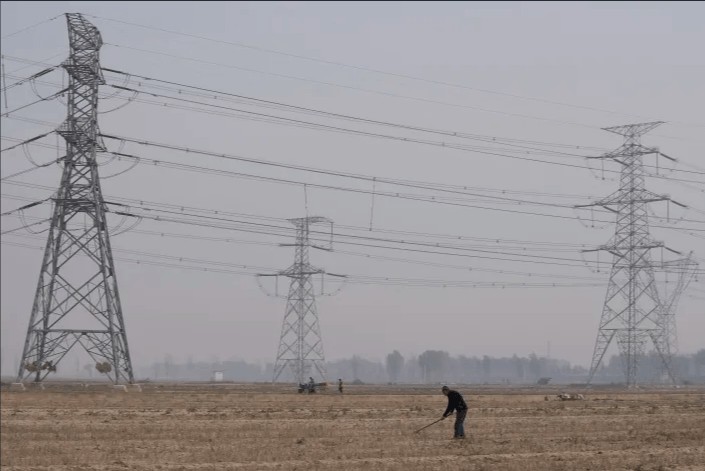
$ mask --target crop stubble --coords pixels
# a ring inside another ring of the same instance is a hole
[[[277,385],[147,385],[142,392],[109,391],[104,385],[84,388],[56,385],[44,391],[3,391],[1,401],[1,464],[4,471],[58,470],[366,470],[705,470],[705,394],[702,390],[637,392],[597,391],[588,394],[585,401],[544,401],[544,395],[555,395],[556,391],[518,390],[460,387],[470,406],[466,427],[467,440],[452,440],[452,418],[415,435],[414,430],[440,417],[446,401],[437,388],[349,387],[343,396],[330,392],[303,396]]]

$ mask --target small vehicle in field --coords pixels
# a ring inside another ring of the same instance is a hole
[[[308,383],[299,384],[298,393],[302,393],[306,392],[310,394],[315,393],[320,390],[327,390],[327,382],[315,383],[310,382]]]

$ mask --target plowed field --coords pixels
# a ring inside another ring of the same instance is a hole
[[[3,390],[1,401],[1,466],[5,471],[36,470],[386,470],[705,470],[705,391],[696,389],[629,392],[604,390],[587,392],[583,401],[556,401],[557,389],[496,389],[458,386],[471,408],[466,423],[467,440],[452,440],[452,419],[446,420],[419,433],[413,431],[439,418],[447,401],[437,388],[349,386],[343,396],[331,391],[315,394],[297,394],[292,387],[264,385],[152,385],[144,386],[142,391],[116,392],[103,385],[79,386],[51,385],[45,390]]]

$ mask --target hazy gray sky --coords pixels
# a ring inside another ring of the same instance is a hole
[[[670,173],[697,183],[648,178],[648,187],[705,212],[703,109],[705,102],[705,4],[696,2],[434,3],[2,2],[2,48],[8,85],[43,68],[17,59],[59,64],[68,54],[66,23],[63,16],[6,38],[15,31],[67,12],[83,12],[102,32],[101,64],[105,67],[231,93],[379,120],[471,134],[611,149],[622,143],[600,127],[655,120],[668,121],[643,141],[700,168],[700,173]],[[385,277],[505,282],[569,282],[566,276],[589,278],[600,286],[571,288],[433,288],[348,284],[338,295],[319,299],[318,306],[326,356],[331,360],[356,354],[378,360],[395,348],[408,355],[435,348],[466,355],[544,354],[550,341],[552,354],[587,366],[591,357],[609,272],[607,263],[598,274],[579,266],[559,266],[436,255],[338,245],[337,250],[458,266],[454,268],[379,260],[337,252],[311,251],[311,262],[332,272]],[[314,130],[134,102],[99,117],[103,133],[286,163],[391,178],[428,181],[486,189],[482,193],[551,203],[578,204],[613,192],[619,183],[613,178],[602,180],[586,170],[418,144]],[[115,262],[133,363],[141,366],[171,353],[178,359],[236,358],[273,362],[286,302],[265,296],[251,277]],[[379,197],[374,200],[373,230],[362,235],[400,239],[406,236],[375,231],[386,229],[497,239],[595,245],[608,242],[614,228],[587,229],[580,221]],[[279,218],[302,217],[306,212],[303,187],[187,172],[142,163],[127,173],[103,181],[104,195]],[[132,231],[112,238],[113,248],[276,269],[287,268],[293,261],[293,248],[156,236]],[[13,373],[21,352],[43,251],[2,245],[2,372]],[[370,191],[368,183],[127,144],[123,151],[154,159]],[[308,213],[331,217],[337,225],[370,227],[371,196],[365,194],[307,188]],[[705,346],[705,290],[702,277],[681,300],[678,317],[680,350],[689,353]],[[2,117],[3,149],[15,143],[5,137],[25,139],[48,131],[65,119],[65,105],[54,99],[11,115],[51,123],[51,127]],[[680,225],[700,232],[653,228],[654,237],[677,249],[705,258],[705,213],[672,208],[671,216],[693,219]],[[250,110],[374,132],[486,147],[490,144],[249,106]],[[144,220],[137,230],[270,242],[289,242],[285,239]],[[51,191],[2,183],[2,212],[49,195]],[[510,204],[467,196],[465,204],[574,217],[573,209]],[[56,188],[61,169],[53,165],[12,179]],[[268,52],[264,49],[466,86],[452,87]],[[38,99],[28,84],[9,89],[2,113]],[[20,148],[1,155],[2,176],[31,167]],[[54,93],[65,76],[54,71],[35,85],[42,97]],[[580,260],[579,248],[554,245],[536,254]],[[1,239],[44,246],[46,233],[33,235],[20,231]],[[584,166],[585,160],[567,155],[523,155]],[[33,158],[43,163],[56,157],[56,149],[30,147]],[[121,106],[131,94],[101,100],[102,112]],[[535,148],[597,156],[598,150],[556,148],[536,143]],[[100,167],[102,177],[127,169],[126,161]],[[468,268],[552,275],[548,278],[477,271]],[[27,217],[49,217],[48,205],[27,212]],[[2,217],[3,231],[20,225],[18,218]],[[161,32],[157,28],[210,38],[220,42]],[[484,251],[492,242],[461,241]],[[393,191],[430,195],[430,191],[397,188]],[[423,241],[453,243],[449,239],[426,237]],[[665,206],[654,205],[655,214],[665,215]],[[115,75],[108,75],[108,83],[123,84]],[[53,135],[41,142],[57,145]],[[110,20],[143,24],[143,28]],[[120,143],[106,141],[112,151]]]

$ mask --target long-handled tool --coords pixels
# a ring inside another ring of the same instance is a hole
[[[445,417],[443,417],[439,419],[419,429],[414,432],[417,433],[418,433],[423,430],[445,419]]]

